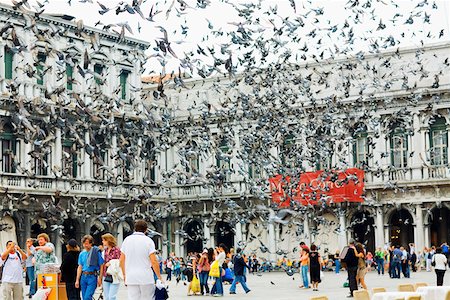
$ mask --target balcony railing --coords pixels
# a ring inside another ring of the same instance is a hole
[[[220,187],[214,187],[200,183],[181,186],[160,186],[129,182],[115,186],[103,180],[83,179],[58,178],[38,176],[31,178],[21,174],[10,174],[0,173],[0,186],[7,188],[12,192],[45,193],[52,193],[57,190],[66,191],[70,194],[82,195],[100,197],[106,197],[109,195],[117,199],[124,199],[126,195],[137,195],[153,194],[153,199],[157,200],[180,201],[187,201],[197,199],[211,199],[212,196],[219,197],[238,197],[244,192],[251,193],[249,185],[243,181],[236,180],[228,183]],[[448,166],[424,166],[419,168],[399,169],[390,169],[376,172],[366,172],[365,179],[366,189],[376,189],[383,188],[387,181],[397,182],[399,186],[410,184],[416,186],[430,183],[450,185],[450,171]],[[267,185],[267,195],[269,190]]]

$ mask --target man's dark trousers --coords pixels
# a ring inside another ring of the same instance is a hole
[[[353,296],[353,291],[358,290],[356,277],[357,273],[357,266],[353,267],[349,267],[347,268],[349,283],[350,294]]]

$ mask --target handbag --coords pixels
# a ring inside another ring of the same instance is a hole
[[[107,274],[104,279],[104,281],[109,283],[113,283],[113,279],[112,275]]]
[[[218,261],[214,261],[211,265],[210,271],[209,272],[209,276],[212,277],[217,278],[221,277],[220,270],[219,266]]]

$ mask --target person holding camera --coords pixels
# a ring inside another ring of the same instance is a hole
[[[1,255],[1,260],[0,262],[3,267],[2,273],[3,297],[4,300],[23,300],[23,269],[22,264],[27,258],[26,253],[17,245],[12,241],[8,241],[6,245],[6,249]]]

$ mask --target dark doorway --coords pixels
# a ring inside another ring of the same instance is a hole
[[[184,229],[187,235],[185,239],[186,251],[186,253],[194,252],[201,253],[203,249],[203,238],[204,234],[201,223],[197,220],[193,220],[191,221],[185,225],[185,229]]]
[[[234,233],[229,223],[221,221],[219,221],[216,226],[215,231],[216,241],[217,245],[221,244],[221,243],[225,244],[228,248],[229,249],[233,247],[234,247]]]
[[[63,221],[63,237],[64,241],[62,249],[62,254],[64,255],[67,251],[65,244],[71,239],[75,239],[78,242],[79,246],[81,242],[80,231],[80,226],[77,220],[70,218],[67,219]]]
[[[436,208],[432,210],[432,214],[429,216],[430,232],[431,245],[437,247],[441,245],[445,242],[450,242],[450,232],[449,227],[450,211],[446,206],[441,208]]]
[[[94,224],[90,229],[90,235],[93,237],[94,241],[94,245],[98,246],[101,245],[102,245],[102,241],[101,236],[106,233],[108,232],[105,227],[106,226],[102,225]]]
[[[31,237],[34,239],[36,239],[38,235],[42,233],[46,233],[46,230],[42,228],[42,226],[38,223],[34,223],[36,224],[31,225]]]
[[[409,246],[409,243],[414,243],[414,238],[413,219],[411,215],[408,210],[404,209],[396,210],[392,215],[390,219],[390,241],[391,245],[396,246],[402,246],[406,248]]]
[[[353,237],[355,241],[360,243],[365,246],[367,251],[374,253],[375,249],[375,240],[374,221],[373,217],[366,211],[356,212],[352,219],[353,228],[352,226],[353,232]]]

